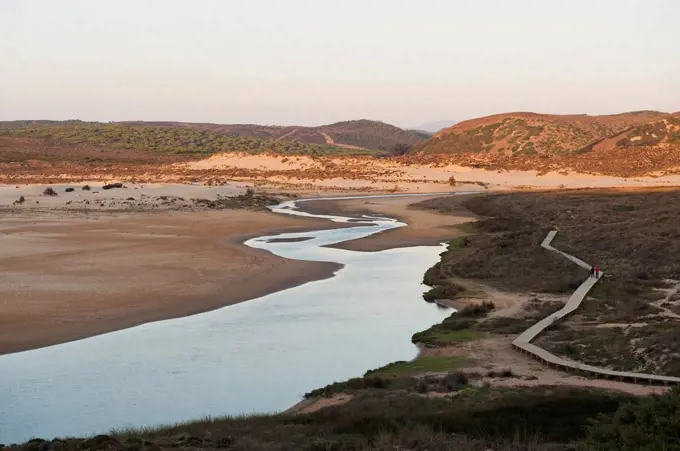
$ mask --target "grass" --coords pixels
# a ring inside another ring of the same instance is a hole
[[[622,403],[629,402],[629,397],[602,391],[561,387],[536,387],[511,389],[491,388],[469,388],[461,390],[453,399],[430,398],[415,394],[410,395],[380,392],[359,396],[346,404],[305,415],[261,415],[249,417],[209,418],[197,421],[151,428],[112,431],[109,435],[78,439],[68,439],[52,444],[35,441],[18,448],[29,451],[58,448],[64,451],[105,448],[134,450],[167,448],[188,449],[223,448],[237,450],[313,451],[326,450],[353,450],[358,451],[403,449],[441,451],[474,451],[565,450],[565,445],[572,447],[587,439],[587,427],[598,414],[613,415]]]
[[[410,377],[424,373],[440,373],[457,369],[469,364],[469,359],[458,356],[443,357],[437,356],[424,356],[408,362],[405,361],[395,362],[374,370],[368,371],[365,377],[401,378]]]
[[[451,246],[442,256],[441,261],[428,271],[428,281],[439,282],[453,276],[479,280],[503,290],[522,292],[570,294],[588,277],[588,272],[558,255],[540,248],[540,244],[549,230],[556,226],[561,230],[553,245],[605,270],[605,278],[597,284],[579,310],[541,338],[541,346],[570,358],[616,369],[642,369],[663,374],[680,375],[680,334],[675,332],[680,324],[675,318],[665,318],[662,326],[658,316],[662,309],[650,304],[665,296],[657,289],[669,287],[667,280],[677,278],[680,273],[680,235],[674,218],[680,217],[680,190],[657,189],[643,191],[581,190],[562,192],[518,193],[473,197],[462,204],[483,219],[475,222],[476,234],[469,236],[465,248]],[[527,319],[494,319],[471,326],[460,327],[481,331],[517,333],[528,324]],[[459,199],[443,198],[419,203],[419,208],[430,208],[447,214],[449,208],[460,208]],[[599,323],[633,323],[652,322],[649,326],[627,331],[594,327]],[[425,338],[439,345],[436,328]]]
[[[487,334],[477,329],[481,320],[491,311],[495,308],[494,303],[486,302],[481,304],[467,306],[442,321],[442,323],[435,325],[424,331],[414,334],[412,338],[412,342],[424,345],[428,347],[441,347],[464,342],[478,340],[486,337]]]
[[[470,329],[456,330],[452,331],[434,327],[426,331],[415,334],[412,339],[412,342],[422,344],[428,347],[442,347],[458,343],[477,340],[484,338],[486,335],[485,333]]]
[[[470,234],[476,234],[478,231],[476,221],[472,221],[470,222],[462,223],[455,226],[455,228],[465,233]]]
[[[375,155],[377,151],[348,149],[320,144],[312,144],[295,141],[283,141],[225,134],[189,128],[169,127],[137,126],[114,124],[86,123],[66,123],[68,124],[33,125],[16,128],[0,128],[0,135],[27,138],[40,138],[52,143],[71,146],[86,145],[105,148],[126,149],[147,152],[179,154],[209,154],[219,152],[239,152],[255,154],[269,152],[288,155]]]
[[[457,369],[468,364],[469,360],[462,357],[450,357],[424,356],[411,361],[398,361],[379,368],[367,371],[364,376],[330,384],[324,387],[313,390],[305,394],[305,398],[312,398],[320,396],[330,396],[335,393],[361,391],[366,390],[401,389],[411,387],[414,382],[409,378],[424,373],[436,373],[445,372]]]

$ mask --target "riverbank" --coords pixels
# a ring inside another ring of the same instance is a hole
[[[5,275],[0,283],[0,354],[12,353],[89,337],[154,321],[196,314],[262,296],[311,281],[331,277],[340,265],[330,263],[289,260],[241,244],[248,238],[285,232],[316,230],[352,226],[319,219],[302,218],[241,208],[213,210],[212,202],[244,193],[244,188],[235,184],[217,187],[169,184],[158,185],[126,184],[121,188],[103,189],[101,183],[73,185],[0,186],[0,205],[4,204],[0,234],[3,251],[0,268]],[[352,250],[374,251],[399,247],[439,244],[450,232],[451,218],[408,208],[414,197],[383,198],[304,202],[304,209],[357,216],[367,212],[397,217],[407,222],[408,226],[336,246]],[[53,188],[55,195],[44,195],[46,188]],[[22,203],[12,204],[16,199],[24,199]]]
[[[331,277],[340,266],[336,264],[283,259],[266,251],[245,247],[242,241],[260,235],[331,228],[343,226],[322,220],[299,218],[263,211],[238,209],[218,211],[110,212],[101,211],[85,212],[50,210],[4,212],[0,230],[0,270],[3,274],[0,286],[0,355],[71,341],[154,321],[196,314],[251,299],[311,281]]]
[[[372,397],[377,387],[391,394],[404,390],[449,398],[458,396],[460,389],[478,389],[485,386],[512,389],[567,386],[576,388],[611,390],[638,396],[665,393],[668,387],[582,377],[553,369],[513,349],[512,342],[524,330],[562,307],[575,288],[588,277],[588,273],[539,248],[544,235],[553,225],[565,230],[559,246],[584,255],[612,272],[584,303],[582,310],[539,338],[542,345],[570,359],[580,358],[590,364],[630,370],[646,365],[650,371],[677,371],[677,362],[670,358],[678,319],[677,308],[679,285],[672,277],[676,262],[670,254],[665,258],[666,266],[656,266],[655,272],[667,271],[662,277],[645,272],[672,230],[672,223],[654,219],[669,217],[679,192],[667,189],[642,190],[620,189],[561,191],[460,197],[448,196],[423,199],[408,208],[415,211],[425,210],[436,217],[451,215],[456,222],[465,217],[461,213],[468,209],[468,219],[480,218],[474,222],[454,225],[456,232],[450,231],[449,249],[442,254],[440,262],[426,273],[424,281],[433,288],[425,297],[459,311],[442,322],[412,337],[421,349],[418,358],[410,362],[399,362],[369,371],[362,377],[332,384],[310,393],[309,399],[288,411],[299,414],[351,402],[367,393]],[[384,213],[375,205],[354,206]],[[449,388],[447,378],[464,381]],[[643,354],[640,343],[649,347]],[[625,224],[625,233],[618,227]]]

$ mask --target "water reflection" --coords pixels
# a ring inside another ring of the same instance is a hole
[[[288,233],[249,240],[246,244],[290,258],[341,263],[345,265],[332,279],[314,282],[236,305],[189,317],[164,321],[55,346],[0,357],[0,443],[20,442],[31,437],[80,436],[132,425],[140,426],[183,421],[205,416],[277,411],[290,407],[307,391],[337,380],[349,378],[391,361],[414,358],[417,349],[409,342],[411,334],[441,320],[448,313],[422,301],[422,273],[436,261],[443,247],[417,247],[366,253],[321,247],[405,225],[389,218],[363,218],[365,226],[301,233]],[[342,223],[352,219],[323,215],[310,215],[297,209],[293,202],[281,206],[289,214],[322,217]],[[280,241],[305,237],[305,241]]]

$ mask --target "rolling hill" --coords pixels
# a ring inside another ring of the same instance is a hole
[[[120,122],[119,125],[157,127],[184,128],[200,130],[220,134],[227,134],[246,137],[280,141],[288,141],[312,144],[323,144],[337,147],[355,149],[390,150],[399,145],[412,146],[430,137],[427,133],[411,130],[406,130],[378,121],[362,119],[335,123],[316,127],[294,126],[269,126],[249,124],[218,124],[174,122]]]
[[[13,161],[19,159],[32,158],[41,160],[59,158],[75,151],[117,149],[140,153],[160,153],[182,155],[187,157],[205,155],[219,152],[272,153],[287,155],[372,155],[396,149],[403,153],[413,145],[427,138],[425,133],[405,130],[377,121],[362,120],[342,122],[318,127],[286,127],[251,125],[228,125],[174,122],[131,122],[103,123],[78,121],[25,120],[0,122],[0,136],[2,142],[0,159]]]
[[[490,116],[465,121],[440,131],[431,139],[415,147],[413,152],[434,153],[457,153],[480,152],[501,154],[505,156],[545,154],[563,155],[581,151],[603,139],[621,133],[639,125],[664,117],[663,113],[645,111],[606,116],[570,115],[548,115],[532,113],[509,113]]]
[[[652,172],[680,169],[680,114],[651,111],[639,111],[612,115],[593,116],[585,115],[552,115],[522,112],[501,114],[464,121],[441,131],[427,141],[414,145],[407,158],[413,161],[428,162],[445,161],[494,169],[535,169],[541,171],[571,169],[583,172],[595,172],[614,175],[639,175]]]

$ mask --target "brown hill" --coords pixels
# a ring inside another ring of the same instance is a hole
[[[674,170],[680,166],[680,115],[649,111],[641,111],[612,115],[593,116],[585,115],[551,115],[523,112],[494,115],[465,121],[441,131],[429,140],[413,147],[409,160],[425,162],[454,162],[498,169],[536,169],[541,171],[571,169],[586,172],[595,172],[616,175],[638,175],[651,172]]]
[[[363,119],[361,120],[345,121],[317,127],[293,126],[269,126],[250,124],[219,124],[175,122],[120,122],[121,125],[162,127],[195,129],[220,134],[226,134],[271,140],[280,140],[313,144],[324,144],[339,147],[358,149],[391,150],[400,145],[411,146],[423,141],[430,137],[427,133],[411,130],[405,130],[392,125],[377,121]]]
[[[604,116],[572,115],[550,115],[531,113],[509,113],[490,116],[465,121],[443,130],[428,141],[416,147],[415,151],[426,153],[447,153],[486,152],[502,154],[506,156],[521,155],[550,154],[562,155],[580,151],[601,140],[664,116],[664,113],[645,111]]]

